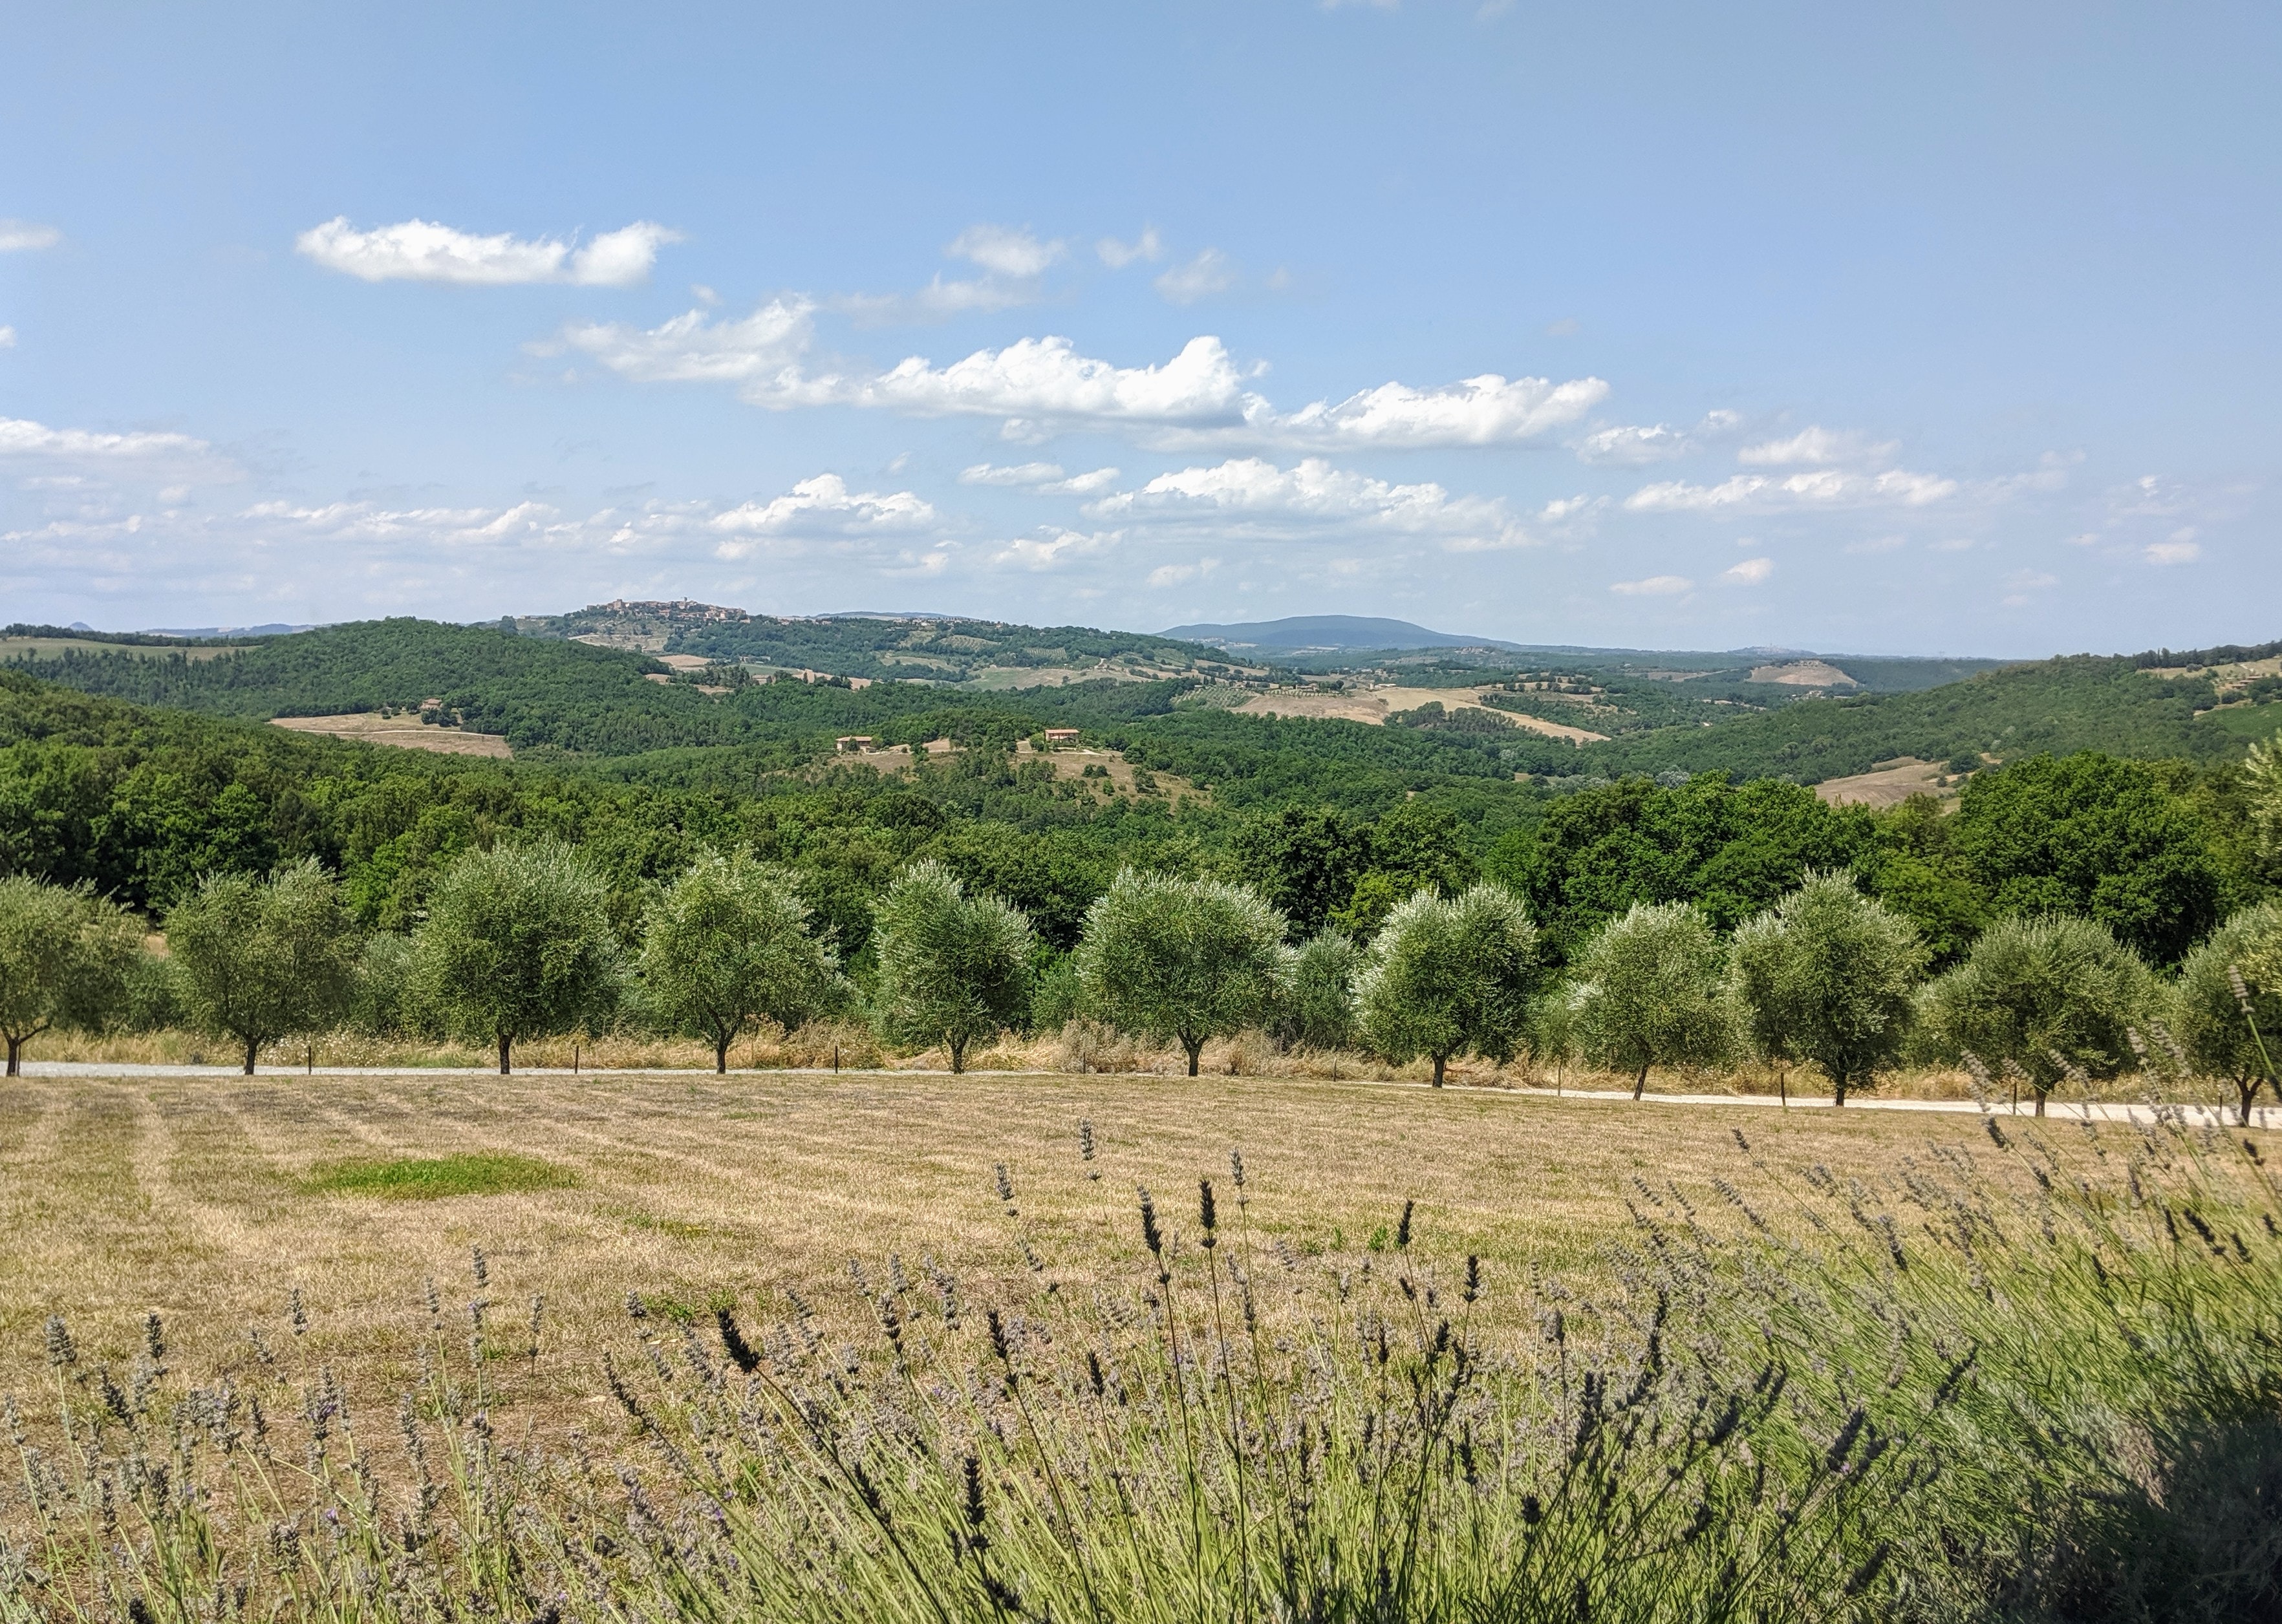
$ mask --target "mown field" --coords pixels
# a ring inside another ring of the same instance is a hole
[[[932,1257],[959,1277],[976,1303],[1026,1294],[1025,1266],[992,1184],[1003,1162],[1032,1240],[1059,1277],[1079,1280],[1140,1272],[1134,1188],[1145,1184],[1183,1209],[1199,1175],[1225,1176],[1231,1148],[1246,1156],[1254,1221],[1301,1252],[1362,1256],[1409,1199],[1439,1250],[1480,1253],[1508,1287],[1538,1271],[1598,1271],[1603,1246],[1627,1225],[1633,1177],[1702,1193],[1713,1178],[1741,1176],[1735,1125],[1771,1160],[1874,1176],[1938,1141],[1970,1144],[1981,1136],[1973,1118],[1653,1109],[1463,1090],[1251,1078],[865,1075],[695,1077],[28,1079],[0,1090],[0,1391],[39,1385],[45,1318],[64,1312],[89,1355],[126,1365],[156,1309],[184,1367],[213,1372],[252,1365],[252,1327],[290,1347],[289,1295],[298,1287],[309,1319],[305,1346],[368,1404],[392,1404],[427,1319],[421,1281],[432,1274],[454,1313],[470,1294],[470,1248],[487,1252],[497,1313],[514,1326],[536,1294],[547,1299],[539,1363],[516,1383],[583,1409],[600,1388],[596,1326],[617,1327],[627,1291],[700,1314],[724,1290],[764,1323],[787,1316],[790,1286],[834,1319],[862,1318],[847,1266]],[[506,1182],[544,1169],[567,1180],[561,1187],[423,1198],[322,1187],[343,1172],[449,1156],[507,1157]],[[1080,1160],[1080,1120],[1094,1124],[1097,1158]],[[2065,1149],[2078,1132],[2054,1123],[2050,1136]]]

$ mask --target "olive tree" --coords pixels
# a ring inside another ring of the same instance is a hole
[[[1279,1044],[1327,1049],[1344,1048],[1354,1038],[1356,1024],[1355,983],[1364,963],[1364,951],[1343,932],[1326,927],[1292,951],[1274,1007],[1273,1027]]]
[[[1357,986],[1361,1025],[1374,1049],[1399,1063],[1424,1055],[1433,1061],[1433,1086],[1443,1087],[1448,1060],[1462,1053],[1479,1053],[1503,1063],[1527,1040],[1530,1000],[1541,977],[1536,932],[1519,898],[1499,885],[1480,883],[1452,900],[1422,889],[1393,909],[1381,930]]]
[[[354,990],[358,959],[357,937],[340,905],[337,882],[313,857],[280,868],[266,879],[242,873],[209,874],[167,915],[165,933],[182,1009],[192,1025],[213,1036],[231,1038],[243,1047],[244,1074],[252,1075],[260,1047],[285,1037],[329,1028],[344,1015]]]
[[[1737,929],[1730,947],[1731,986],[1750,1040],[1760,1053],[1779,1061],[1812,1063],[1821,1070],[1833,1087],[1835,1105],[1843,1107],[1850,1087],[1869,1087],[1879,1071],[1898,1061],[1913,1015],[1913,992],[1927,964],[1929,953],[1913,924],[1863,894],[1844,872],[1810,873],[1799,887]]]
[[[1634,1100],[1642,1098],[1651,1065],[1711,1064],[1727,1057],[1733,1048],[1733,1018],[1722,993],[1727,954],[1706,916],[1691,903],[1634,904],[1628,912],[1603,924],[1587,942],[1572,964],[1571,1030],[1586,1059],[1595,1065],[1634,1075]]]
[[[703,854],[648,909],[640,966],[644,984],[658,1013],[679,1030],[708,1039],[715,1049],[718,1073],[726,1073],[728,1048],[737,1034],[765,1017],[788,1032],[835,1003],[841,985],[834,955],[808,931],[809,910],[786,872],[742,855],[730,857]]]
[[[66,887],[20,876],[0,879],[0,1037],[6,1044],[5,1076],[19,1077],[23,1045],[58,1025],[99,1025],[124,1001],[127,972],[140,952],[141,930],[124,910],[85,887]]]
[[[509,1074],[514,1043],[588,1027],[606,1017],[615,998],[618,972],[617,945],[609,926],[606,885],[574,849],[552,842],[471,851],[456,859],[437,881],[413,947],[420,994],[451,1031],[466,1039],[495,1044],[501,1075]]]
[[[1187,1053],[1189,1076],[1198,1075],[1202,1045],[1213,1036],[1230,1034],[1266,1017],[1282,985],[1287,960],[1285,916],[1249,888],[1217,880],[1178,878],[1127,869],[1091,908],[1076,955],[1082,1001],[1087,1011],[1125,1031],[1158,1040],[1175,1039]]]
[[[891,1042],[913,1045],[943,1043],[955,1075],[963,1071],[966,1049],[978,1039],[987,1041],[1024,1019],[1030,1007],[1033,932],[1023,912],[995,896],[971,896],[943,865],[929,861],[911,865],[890,886],[873,913],[878,965],[873,988],[874,1017]]]
[[[2240,1121],[2247,1125],[2260,1088],[2274,1081],[2271,1056],[2282,1048],[2282,906],[2269,902],[2236,912],[2184,958],[2168,1002],[2169,1021],[2192,1069],[2203,1076],[2225,1079],[2239,1094]]]
[[[2098,1079],[2115,1076],[2130,1063],[2130,1028],[2145,1017],[2154,993],[2154,980],[2141,959],[2097,921],[2061,914],[2005,916],[1982,933],[1962,963],[1926,986],[1919,998],[1919,1016],[1936,1052],[1952,1057],[1975,1055],[1986,1063],[2014,1066],[2030,1081],[2037,1116],[2044,1115],[2048,1094],[2073,1070]]]

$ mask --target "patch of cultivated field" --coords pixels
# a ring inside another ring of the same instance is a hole
[[[1382,725],[1389,715],[1417,708],[1432,700],[1449,709],[1470,708],[1488,709],[1529,731],[1580,743],[1602,741],[1608,736],[1482,703],[1479,688],[1425,688],[1403,686],[1335,690],[1311,685],[1255,695],[1232,709],[1238,713],[1306,719],[1340,719]]]
[[[446,1314],[465,1319],[471,1246],[488,1254],[493,1333],[516,1346],[534,1295],[546,1298],[542,1357],[515,1377],[562,1421],[608,1424],[585,1406],[601,1388],[597,1349],[618,1336],[629,1289],[664,1314],[697,1313],[719,1292],[765,1324],[783,1319],[796,1288],[833,1326],[862,1323],[850,1259],[880,1279],[894,1252],[915,1278],[925,1257],[956,1273],[970,1309],[1023,1300],[1033,1287],[993,1179],[1002,1162],[1047,1275],[1077,1291],[1106,1274],[1130,1285],[1141,1257],[1134,1187],[1148,1185],[1176,1232],[1191,1230],[1199,1175],[1215,1176],[1230,1214],[1229,1150],[1243,1150],[1257,1239],[1367,1259],[1372,1237],[1417,1199],[1421,1238],[1443,1257],[1478,1250],[1510,1285],[1543,1270],[1596,1271],[1601,1244],[1629,1223],[1626,1202],[1673,1201],[1670,1180],[1703,1203],[1720,1178],[1765,1189],[1816,1163],[1869,1179],[1936,1143],[1986,1147],[1974,1118],[1863,1112],[1683,1110],[1454,1089],[1258,1078],[781,1073],[757,1076],[29,1079],[0,1088],[0,1390],[28,1391],[45,1380],[42,1324],[66,1313],[86,1360],[128,1367],[147,1310],[161,1313],[178,1368],[263,1377],[252,1329],[308,1368],[330,1365],[369,1413],[382,1413],[415,1377],[411,1349],[429,1323],[421,1281],[438,1280]],[[2043,1130],[2065,1158],[2082,1155],[2081,1129],[2054,1122]],[[1751,1170],[1731,1134],[1740,1126],[1767,1171]],[[1094,1125],[1096,1159],[1080,1159],[1080,1120]],[[297,1288],[308,1319],[298,1338],[288,1309]]]
[[[296,731],[322,734],[341,739],[439,753],[506,758],[512,754],[508,740],[502,736],[422,723],[416,715],[384,715],[379,713],[354,713],[328,716],[274,718],[273,725]]]
[[[117,644],[95,639],[0,636],[0,661],[17,659],[52,659],[68,653],[101,655],[120,654],[137,659],[162,659],[179,655],[194,663],[245,652],[243,646],[182,646],[164,645]]]
[[[1954,794],[1954,789],[1944,790],[1939,781],[1945,775],[1943,767],[1912,757],[1902,757],[1876,764],[1869,772],[1824,781],[1814,787],[1818,797],[1830,805],[1859,805],[1877,808],[1898,806],[1914,793]]]

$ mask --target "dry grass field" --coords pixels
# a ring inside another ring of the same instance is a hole
[[[1956,787],[1942,784],[1946,769],[1939,764],[1923,762],[1914,757],[1902,757],[1876,764],[1872,770],[1862,774],[1826,780],[1815,786],[1817,797],[1830,805],[1860,805],[1880,809],[1899,805],[1914,793],[1930,793],[1945,800],[1955,796]]]
[[[1704,1201],[1715,1177],[1758,1185],[1732,1135],[1739,1125],[1777,1178],[1814,1163],[1872,1179],[1936,1143],[1980,1144],[1975,1118],[1898,1113],[1661,1109],[1492,1092],[1264,1078],[873,1073],[590,1077],[34,1078],[0,1088],[0,1390],[32,1391],[43,1380],[42,1323],[66,1314],[86,1358],[127,1366],[147,1310],[164,1316],[175,1364],[186,1371],[260,1373],[252,1329],[307,1371],[327,1365],[369,1411],[413,1382],[412,1346],[429,1324],[421,1282],[437,1279],[447,1315],[465,1315],[472,1246],[489,1255],[494,1335],[520,1347],[532,1295],[547,1300],[539,1357],[512,1373],[543,1427],[576,1424],[600,1389],[599,1348],[621,1338],[629,1290],[664,1314],[697,1313],[722,1292],[765,1323],[785,1318],[793,1288],[842,1327],[861,1316],[850,1259],[880,1277],[891,1253],[949,1267],[972,1304],[1021,1301],[1034,1288],[992,1180],[1002,1162],[1048,1275],[1077,1290],[1103,1271],[1138,1279],[1134,1186],[1151,1186],[1177,1230],[1204,1173],[1225,1179],[1231,1148],[1246,1156],[1254,1225],[1304,1252],[1368,1253],[1373,1237],[1416,1198],[1421,1245],[1445,1257],[1478,1250],[1511,1284],[1548,1271],[1595,1272],[1600,1246],[1626,1222],[1634,1178]],[[443,1172],[546,1187],[425,1197],[400,1163],[454,1157],[531,1158]],[[2079,1127],[2045,1128],[2063,1155],[2084,1155]],[[1080,1160],[1080,1120],[1093,1123],[1098,1156]],[[308,1326],[297,1335],[288,1309],[298,1288]]]
[[[1238,714],[1315,719],[1341,719],[1382,725],[1389,715],[1414,709],[1433,700],[1448,708],[1494,708],[1482,704],[1479,688],[1424,688],[1402,686],[1335,689],[1308,686],[1256,694],[1233,708]],[[1608,736],[1497,707],[1495,713],[1527,731],[1578,743],[1603,741]]]
[[[322,734],[345,739],[441,753],[507,758],[512,754],[508,740],[502,736],[423,723],[416,715],[386,716],[377,713],[353,713],[326,716],[275,718],[273,725],[299,732]]]

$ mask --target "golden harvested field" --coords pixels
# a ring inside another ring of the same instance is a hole
[[[852,1328],[863,1312],[848,1272],[853,1257],[878,1280],[894,1252],[916,1278],[923,1255],[956,1272],[970,1307],[1024,1302],[1034,1288],[992,1181],[1002,1161],[1048,1275],[1080,1289],[1093,1277],[1140,1285],[1134,1188],[1150,1185],[1176,1230],[1191,1228],[1198,1176],[1215,1175],[1229,1213],[1228,1152],[1245,1152],[1254,1223],[1302,1249],[1354,1253],[1416,1198],[1421,1249],[1445,1259],[1477,1249],[1510,1284],[1537,1270],[1594,1270],[1600,1243],[1626,1221],[1627,1179],[1677,1180],[1699,1203],[1719,1176],[1767,1192],[1730,1136],[1740,1126],[1777,1176],[1817,1161],[1867,1179],[1935,1142],[1980,1144],[1972,1116],[1680,1108],[1275,1078],[779,1072],[729,1076],[29,1079],[0,1087],[0,1390],[28,1391],[44,1380],[41,1324],[66,1314],[87,1362],[129,1363],[148,1309],[166,1317],[173,1364],[195,1378],[254,1368],[253,1327],[308,1370],[327,1363],[369,1412],[411,1382],[414,1339],[428,1326],[422,1278],[437,1278],[447,1316],[465,1314],[471,1245],[490,1256],[492,1322],[501,1342],[521,1344],[531,1295],[547,1298],[544,1357],[513,1374],[549,1426],[575,1423],[600,1388],[599,1349],[623,1339],[625,1293],[699,1311],[720,1291],[764,1324],[786,1316],[788,1286],[813,1300],[827,1325]],[[314,1187],[342,1163],[501,1153],[539,1158],[573,1183],[524,1193],[403,1200]],[[1090,1180],[1077,1150],[1080,1118],[1093,1122],[1100,1149]],[[2080,1129],[2055,1122],[2043,1130],[2065,1155],[2079,1155]],[[288,1325],[288,1293],[298,1287],[310,1319],[305,1338]]]
[[[1915,793],[1930,793],[1947,800],[1957,793],[1953,786],[1944,788],[1939,781],[1946,775],[1944,767],[1908,756],[1876,764],[1871,771],[1849,777],[1826,780],[1815,786],[1817,797],[1830,805],[1860,805],[1879,808],[1897,806]]]
[[[1389,715],[1417,708],[1431,701],[1439,701],[1448,709],[1469,708],[1492,709],[1481,703],[1480,690],[1471,688],[1424,688],[1397,686],[1337,690],[1311,686],[1259,693],[1233,708],[1237,714],[1275,715],[1287,718],[1339,719],[1382,725]],[[1603,741],[1608,736],[1496,707],[1494,711],[1525,730],[1578,743]]]
[[[378,713],[353,713],[329,716],[275,718],[272,725],[296,731],[322,734],[345,739],[441,753],[507,758],[512,754],[505,737],[423,723],[416,715],[384,715]]]

